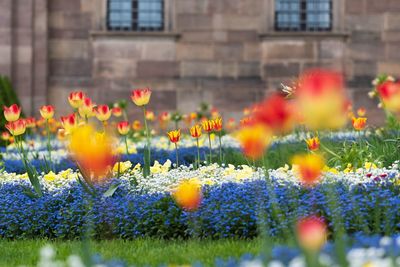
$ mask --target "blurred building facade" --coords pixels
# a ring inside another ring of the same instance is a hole
[[[289,85],[299,73],[309,68],[318,67],[330,68],[344,73],[355,107],[364,106],[371,110],[369,116],[378,121],[380,112],[366,94],[371,89],[371,81],[377,73],[386,73],[400,76],[400,0],[157,0],[0,0],[0,73],[10,76],[18,92],[26,112],[34,112],[44,103],[55,104],[60,112],[68,112],[67,95],[72,90],[83,89],[99,103],[106,103],[123,98],[128,99],[131,88],[150,87],[154,90],[151,108],[159,111],[170,110],[193,111],[201,101],[208,102],[220,109],[227,116],[238,115],[243,108],[262,98],[267,93],[280,87],[281,82]]]

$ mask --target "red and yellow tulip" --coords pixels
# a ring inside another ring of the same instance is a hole
[[[194,125],[194,126],[190,128],[190,133],[193,138],[199,138],[202,134],[202,130],[201,126],[197,125]]]
[[[143,89],[136,89],[132,91],[131,96],[132,101],[138,106],[143,106],[148,104],[149,103],[152,92],[149,88],[145,88]]]
[[[379,94],[384,106],[388,111],[399,114],[400,112],[400,82],[387,81],[378,86],[377,90]]]
[[[66,134],[68,134],[72,132],[76,127],[77,126],[77,122],[76,117],[74,113],[73,113],[66,116],[62,116],[61,119],[61,123],[64,129]]]
[[[96,112],[96,116],[98,120],[104,122],[108,120],[111,116],[112,112],[109,107],[108,105],[100,105],[95,108]]]
[[[179,128],[178,130],[174,130],[167,133],[167,134],[169,138],[170,142],[175,143],[179,142],[180,140],[181,133]]]
[[[112,115],[116,117],[121,117],[122,115],[122,108],[118,107],[113,107],[112,110]]]
[[[45,105],[41,107],[39,111],[43,119],[48,120],[54,117],[54,114],[55,110],[54,106],[50,105]]]
[[[117,128],[120,135],[127,135],[129,133],[130,129],[130,123],[127,121],[122,121],[117,124]]]
[[[21,112],[21,107],[15,104],[14,104],[9,107],[5,106],[3,108],[5,119],[9,122],[13,122],[18,120],[20,116]]]
[[[357,118],[353,118],[352,121],[353,128],[358,131],[359,131],[363,130],[366,126],[367,118],[363,117],[359,117]]]
[[[24,134],[26,130],[26,123],[24,119],[19,119],[15,121],[11,121],[5,125],[5,126],[13,136],[18,136]]]
[[[70,93],[68,99],[69,103],[74,109],[78,109],[83,103],[84,97],[85,99],[85,94],[81,91],[74,91]]]
[[[209,133],[214,130],[215,125],[215,121],[213,120],[205,120],[203,121],[202,122],[202,127],[205,132]]]
[[[312,151],[318,150],[320,146],[320,141],[318,137],[312,137],[314,138],[310,138],[306,140],[306,143],[309,150]]]
[[[83,118],[89,118],[95,116],[95,106],[90,97],[85,97],[82,104],[79,108],[78,111],[79,111],[79,115]]]

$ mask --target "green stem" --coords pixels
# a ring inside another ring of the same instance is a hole
[[[146,114],[146,108],[147,107],[143,106],[143,113],[145,129],[146,139],[146,153],[144,153],[144,163],[145,165],[143,171],[144,176],[147,177],[150,173],[150,160],[151,156],[150,145],[150,135],[147,123]]]
[[[199,142],[199,138],[196,139],[197,143],[196,141],[197,145],[197,159],[198,163],[197,167],[199,170],[200,166],[200,151]]]
[[[129,152],[127,140],[127,136],[125,134],[124,139],[126,151],[126,154],[129,155]]]
[[[51,162],[51,145],[50,132],[49,121],[47,118],[46,122],[47,136],[47,147],[49,155],[49,162]]]
[[[175,144],[176,156],[176,166],[178,169],[179,165],[179,160],[178,151],[178,147],[177,143],[173,143]]]
[[[209,131],[208,135],[209,143],[209,155],[210,159],[209,161],[209,165],[212,164],[212,148],[211,139],[211,135]]]
[[[221,165],[222,163],[222,144],[221,140],[222,136],[220,135],[222,135],[220,131],[219,133],[219,160]]]

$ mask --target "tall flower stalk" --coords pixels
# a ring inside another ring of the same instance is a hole
[[[167,133],[168,136],[171,142],[175,145],[176,155],[176,166],[178,169],[179,165],[179,161],[178,148],[178,143],[180,139],[181,133],[180,134],[180,129],[172,131],[171,131]]]
[[[202,122],[202,127],[204,131],[208,133],[209,149],[209,164],[213,163],[212,162],[212,151],[211,134],[214,129],[215,125],[215,124],[214,120],[206,120]]]
[[[196,138],[197,152],[197,168],[200,168],[200,152],[199,139],[202,134],[202,130],[201,126],[197,125],[194,126],[190,128],[190,133],[193,138]]]
[[[133,90],[131,94],[131,98],[135,105],[142,107],[145,128],[146,140],[146,146],[144,152],[144,162],[143,173],[144,177],[146,177],[151,174],[150,173],[150,165],[151,153],[150,148],[151,144],[149,128],[148,128],[146,116],[146,105],[149,103],[152,91],[148,88],[143,88],[145,89],[137,89]]]
[[[221,142],[222,136],[222,128],[223,130],[222,122],[222,118],[219,117],[214,120],[214,130],[218,133],[219,145],[219,162],[221,165],[223,160],[222,149],[222,140]]]
[[[117,124],[118,133],[124,137],[124,141],[126,150],[126,154],[129,155],[129,152],[127,140],[127,134],[129,133],[130,129],[130,125],[128,121],[122,121]]]

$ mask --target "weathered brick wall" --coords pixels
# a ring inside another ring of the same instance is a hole
[[[105,0],[0,0],[0,71],[12,77],[26,110],[33,111],[47,100],[56,105],[60,114],[69,111],[66,98],[69,92],[75,89],[85,89],[99,104],[129,97],[131,88],[149,86],[154,90],[151,108],[159,111],[179,109],[186,112],[195,109],[200,102],[206,101],[220,108],[226,116],[239,115],[244,107],[262,98],[265,94],[278,88],[281,82],[290,83],[300,72],[312,67],[326,67],[341,71],[345,74],[356,108],[362,105],[370,108],[371,119],[378,123],[383,113],[376,108],[376,102],[368,99],[367,93],[371,86],[370,82],[377,73],[384,72],[400,76],[400,0],[367,0],[335,1],[344,3],[341,16],[342,28],[331,33],[299,34],[268,31],[267,23],[272,12],[267,7],[268,0],[167,0],[174,5],[168,22],[169,32],[141,34],[135,33],[114,33],[104,31]],[[140,111],[131,106],[132,115]]]

